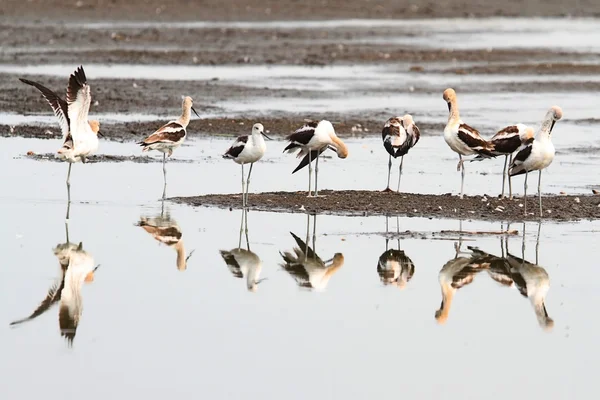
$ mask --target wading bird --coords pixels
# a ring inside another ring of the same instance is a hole
[[[396,217],[397,231],[397,249],[389,249],[389,229],[388,218],[386,215],[386,251],[378,258],[377,271],[381,281],[385,285],[392,285],[397,287],[402,290],[412,278],[415,271],[415,267],[412,261],[400,247],[399,221],[399,217]]]
[[[293,248],[293,252],[279,252],[284,262],[279,265],[293,277],[299,287],[307,289],[320,291],[326,288],[331,278],[344,264],[344,257],[342,253],[335,253],[333,257],[329,260],[324,261],[316,254],[314,250],[316,243],[316,215],[314,216],[313,235],[313,248],[308,246],[310,215],[307,215],[307,220],[306,241],[304,241],[292,232],[290,232],[298,247]]]
[[[504,155],[505,159],[503,171],[501,198],[504,198],[506,177],[507,173],[507,165],[510,166],[513,160],[513,153],[517,151],[520,147],[528,143],[534,136],[534,129],[523,124],[517,124],[515,125],[508,126],[497,132],[489,141],[493,145],[494,149],[492,152],[494,157]],[[509,199],[513,199],[512,192],[512,181],[510,176],[508,176],[509,195]],[[491,157],[483,155],[479,155],[472,161],[486,159]]]
[[[510,176],[519,175],[525,173],[524,190],[524,212],[527,216],[526,198],[528,173],[532,171],[539,171],[538,189],[539,207],[539,217],[543,216],[541,193],[541,178],[542,170],[549,166],[553,161],[555,154],[555,149],[551,139],[551,133],[556,122],[561,119],[563,114],[561,108],[557,106],[553,106],[548,111],[542,124],[539,132],[533,141],[531,140],[519,150],[514,159],[509,171]]]
[[[248,291],[256,292],[258,285],[267,278],[259,279],[262,268],[262,262],[257,254],[251,251],[248,238],[247,213],[248,209],[242,209],[242,219],[240,227],[240,231],[238,247],[231,250],[220,250],[221,255],[232,275],[236,278],[246,278],[246,286]],[[242,232],[246,231],[246,245],[247,249],[242,249]]]
[[[348,157],[348,151],[347,147],[344,143],[336,134],[333,125],[327,120],[318,121],[307,123],[286,138],[290,142],[283,152],[293,153],[298,151],[298,158],[305,157],[298,166],[292,173],[296,172],[308,164],[309,168],[309,178],[308,197],[312,195],[311,189],[312,169],[312,161],[316,159],[315,164],[315,189],[314,196],[318,196],[318,162],[320,154],[329,148],[335,151],[340,159]]]
[[[72,163],[79,162],[85,163],[87,157],[94,153],[98,148],[99,143],[98,136],[102,136],[99,130],[101,124],[96,120],[88,120],[88,115],[91,102],[91,91],[83,67],[79,66],[70,76],[66,96],[66,101],[51,90],[40,84],[26,79],[20,78],[22,82],[37,88],[52,108],[59,121],[63,140],[63,144],[57,153],[60,159],[69,163],[67,178],[66,182],[67,186],[68,202],[70,203],[70,176]],[[70,217],[67,212],[67,220]]]
[[[248,191],[253,164],[258,161],[264,156],[266,149],[266,145],[263,136],[271,140],[264,132],[263,124],[257,123],[252,126],[252,135],[247,135],[239,136],[228,150],[223,154],[223,158],[230,159],[241,165],[242,173],[242,206],[246,208],[248,199]],[[247,177],[247,181],[244,180],[244,164],[250,164],[250,168]]]
[[[402,173],[404,155],[406,155],[410,149],[416,145],[420,137],[420,132],[413,120],[411,114],[407,114],[402,117],[395,117],[388,119],[382,131],[382,138],[384,147],[389,154],[387,188],[383,190],[387,192],[392,191],[390,187],[390,181],[392,161],[392,157],[396,158],[401,157],[399,169],[398,186],[398,193],[400,190],[400,184]]]
[[[459,162],[457,166],[457,171],[461,171],[461,185],[460,198],[463,198],[465,170],[464,165],[463,156],[477,154],[481,154],[489,156],[493,156],[493,145],[482,138],[478,131],[463,122],[460,117],[456,94],[453,89],[449,88],[443,92],[443,98],[447,103],[449,111],[449,115],[448,122],[444,130],[444,139],[451,149],[459,155]]]
[[[185,271],[187,268],[187,262],[193,253],[193,249],[187,257],[186,257],[182,231],[176,221],[172,218],[168,211],[164,213],[164,200],[160,215],[152,217],[141,216],[137,226],[141,227],[157,241],[175,250],[177,255],[176,258],[176,266],[179,271]]]
[[[142,146],[142,152],[146,152],[152,150],[156,150],[163,153],[163,168],[164,182],[163,199],[166,194],[166,187],[167,183],[166,176],[166,155],[171,156],[174,150],[182,144],[185,139],[187,134],[186,129],[190,121],[192,111],[200,118],[193,106],[193,101],[191,97],[187,96],[183,99],[182,106],[182,114],[178,119],[171,121],[161,127],[144,140],[137,143]]]

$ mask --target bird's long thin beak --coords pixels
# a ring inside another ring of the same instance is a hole
[[[263,278],[261,279],[260,279],[256,281],[255,282],[256,286],[257,285],[264,281],[268,279],[269,278]]]
[[[451,111],[451,103],[449,102],[447,102],[448,110]]]
[[[97,136],[101,137],[105,137],[104,133],[103,135],[99,130],[97,133]]]
[[[333,146],[332,145],[328,145],[327,147],[328,149],[333,151],[337,153],[337,149]]]
[[[268,136],[263,132],[261,132],[262,135],[269,140],[274,140]]]
[[[92,272],[95,273],[96,271],[100,266],[100,264],[98,264],[94,269]]]
[[[191,107],[192,111],[198,116],[199,119],[201,117],[199,115],[193,107]]]
[[[551,133],[555,124],[556,121],[553,120],[549,131]]]
[[[333,260],[333,258],[331,258],[329,259],[324,261],[324,264],[327,264],[332,262]]]
[[[195,250],[196,249],[193,249],[186,258],[185,261],[187,263],[189,259],[190,259],[193,254]]]

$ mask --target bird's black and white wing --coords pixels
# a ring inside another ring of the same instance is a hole
[[[406,128],[407,133],[412,139],[411,147],[414,147],[418,142],[420,138],[420,131],[416,124],[415,125],[414,123],[407,127]]]
[[[234,254],[230,251],[220,250],[220,253],[228,268],[234,277],[239,278],[243,278],[243,274],[240,266]]]
[[[161,143],[169,144],[173,144],[178,142],[183,139],[186,135],[186,129],[179,123],[175,121],[171,121],[161,127],[156,131],[144,140],[141,142],[137,142],[144,148],[151,145]]]
[[[286,140],[290,142],[283,152],[293,153],[298,147],[306,146],[315,135],[315,131],[318,125],[318,121],[313,121],[304,124],[303,126],[290,135],[286,136]]]
[[[520,131],[520,127],[516,125],[512,125],[504,128],[496,133],[489,141],[494,145],[494,153],[499,155],[504,154],[511,154],[517,150],[521,146]]]
[[[231,159],[235,159],[236,158],[241,154],[245,147],[248,141],[249,137],[248,135],[239,136],[236,140],[228,150],[223,154],[223,158]]]
[[[523,144],[515,156],[509,170],[509,175],[512,176],[519,175],[527,172],[523,165],[527,159],[531,156],[532,151],[535,138],[532,138]]]
[[[82,310],[75,305],[71,306],[68,304],[61,303],[59,311],[59,326],[61,334],[66,339],[68,344],[72,345],[75,337],[81,311]]]
[[[312,248],[296,235],[292,232],[290,232],[297,244],[299,248],[307,257],[317,261],[319,263],[323,263],[319,256],[314,252]]]
[[[477,153],[489,156],[493,156],[493,145],[482,138],[477,130],[473,128],[466,124],[463,123],[459,125],[457,135],[459,140],[463,142],[464,144]]]
[[[11,322],[10,325],[13,326],[32,320],[44,313],[60,300],[61,292],[64,287],[65,269],[61,267],[61,273],[59,277],[50,288],[47,293],[45,298],[39,305],[28,317],[18,320]]]
[[[312,150],[304,156],[304,157],[298,165],[293,171],[292,174],[302,169],[308,165],[310,160],[311,163],[314,162],[317,157],[328,149],[333,149],[331,150],[335,151],[335,149],[328,146],[327,146],[317,150]]]
[[[384,147],[389,154],[395,158],[403,155],[407,153],[413,143],[409,138],[403,124],[403,120],[399,117],[394,117],[389,119],[382,130],[382,136]]]
[[[85,131],[82,127],[88,123],[88,115],[91,102],[91,91],[90,87],[87,83],[87,79],[82,66],[79,66],[75,72],[70,76],[67,91],[68,114],[70,126],[70,132],[76,143],[81,139],[76,136]]]
[[[24,83],[33,86],[39,90],[52,108],[55,115],[58,119],[63,139],[65,142],[69,135],[70,129],[70,124],[68,112],[68,105],[66,101],[58,96],[56,93],[44,86],[36,82],[22,78],[18,78]]]

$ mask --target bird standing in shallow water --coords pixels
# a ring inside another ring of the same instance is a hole
[[[283,152],[293,153],[298,150],[297,158],[304,157],[300,164],[292,173],[296,172],[308,164],[309,168],[309,178],[308,197],[312,195],[311,189],[312,169],[312,161],[316,159],[315,164],[315,188],[314,197],[318,196],[318,162],[320,154],[329,148],[336,151],[339,158],[346,158],[348,154],[347,146],[337,136],[332,124],[328,120],[323,120],[319,122],[313,122],[307,123],[286,138],[290,142]]]
[[[264,156],[266,149],[266,145],[263,136],[270,140],[271,140],[264,132],[263,124],[257,123],[252,126],[252,133],[249,137],[248,135],[239,136],[229,149],[223,154],[223,158],[230,159],[241,165],[242,171],[242,206],[247,208],[248,195],[248,191],[253,164],[258,161]],[[246,182],[244,179],[244,164],[250,164],[250,168]]]
[[[527,216],[526,196],[528,172],[539,170],[538,190],[539,206],[539,217],[543,216],[541,193],[541,176],[542,170],[549,166],[553,161],[555,154],[555,149],[551,139],[551,133],[556,122],[562,118],[563,114],[561,108],[553,105],[547,113],[536,138],[530,141],[522,147],[514,158],[509,171],[510,176],[519,175],[525,173],[524,190],[524,212]]]
[[[169,158],[175,149],[181,145],[185,139],[187,134],[186,129],[190,121],[192,111],[200,118],[193,106],[193,99],[188,96],[183,99],[181,116],[177,119],[169,122],[161,127],[156,131],[144,140],[137,143],[142,146],[142,152],[146,152],[152,150],[156,150],[163,153],[163,168],[164,182],[163,199],[166,195],[166,187],[167,183],[166,176],[166,157],[168,152]]]
[[[390,192],[390,179],[392,162],[392,158],[402,157],[399,168],[398,189],[398,193],[400,190],[400,186],[404,156],[410,149],[416,145],[420,137],[420,132],[409,113],[402,117],[395,117],[388,119],[382,131],[382,138],[385,149],[389,153],[388,172],[387,186],[384,192]]]
[[[67,89],[67,101],[63,99],[51,90],[40,84],[26,79],[20,78],[22,82],[37,88],[52,108],[59,121],[63,140],[63,144],[57,153],[60,159],[69,162],[68,174],[66,182],[67,186],[68,202],[70,204],[70,176],[72,163],[79,162],[85,163],[86,157],[94,153],[98,148],[99,143],[98,136],[102,136],[99,130],[100,126],[99,122],[95,120],[88,120],[88,115],[91,102],[91,91],[83,67],[79,66],[70,77]],[[67,208],[67,221],[69,218],[69,208]]]
[[[515,124],[504,128],[497,132],[489,141],[494,147],[493,153],[495,157],[501,155],[505,155],[505,161],[503,171],[501,198],[504,198],[505,187],[505,183],[507,172],[507,165],[512,164],[513,157],[513,153],[530,140],[534,135],[533,129],[523,124]],[[509,199],[513,199],[512,192],[512,183],[510,175],[508,178],[509,184]],[[479,155],[472,161],[486,159],[491,157],[483,155]]]
[[[457,171],[461,171],[461,185],[460,198],[463,199],[465,170],[462,155],[484,154],[482,155],[493,156],[493,145],[482,138],[477,130],[467,125],[461,120],[455,91],[449,87],[443,94],[443,98],[447,103],[449,111],[449,115],[448,122],[444,130],[444,138],[449,147],[459,155],[459,162],[457,166]]]

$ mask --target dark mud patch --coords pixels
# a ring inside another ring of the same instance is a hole
[[[0,15],[9,20],[16,18],[35,20],[39,19],[64,21],[72,20],[80,22],[108,19],[135,21],[159,20],[178,22],[182,21],[215,20],[265,21],[274,20],[310,20],[344,18],[368,18],[399,19],[511,16],[518,17],[584,16],[591,17],[600,15],[600,3],[593,1],[566,2],[559,0],[529,0],[524,4],[520,2],[496,2],[477,0],[447,0],[420,2],[412,0],[372,0],[368,2],[360,0],[314,0],[292,1],[268,0],[206,0],[202,1],[174,0],[167,2],[163,0],[133,0],[125,1],[103,0],[94,0],[74,2],[73,0],[3,0],[0,4]]]
[[[91,163],[110,162],[114,163],[129,162],[144,164],[155,163],[162,163],[162,158],[155,158],[147,156],[130,156],[104,155],[98,154],[87,157],[86,163]],[[29,153],[15,158],[24,158],[38,161],[61,162],[65,162],[58,158],[52,153],[37,154],[30,152]],[[195,161],[189,160],[185,160],[174,158],[169,158],[167,163],[192,163]]]
[[[293,132],[304,124],[308,120],[298,115],[281,118],[264,117],[248,118],[224,118],[196,119],[191,121],[187,129],[189,138],[210,136],[217,137],[232,138],[250,133],[253,124],[259,122],[263,124],[268,135],[277,138],[281,138]],[[342,116],[330,115],[326,116],[312,115],[312,119],[317,120],[326,118],[332,122],[338,135],[342,138],[358,138],[372,136],[380,136],[382,128],[386,120],[393,115],[385,114],[380,120],[370,119],[365,120],[355,119],[347,119]],[[140,141],[152,133],[168,120],[164,119],[159,121],[116,123],[112,124],[108,123],[101,125],[101,131],[104,136],[101,140],[107,140],[124,143],[125,142]],[[62,138],[57,123],[52,125],[24,125],[10,126],[0,124],[0,137],[14,137],[44,139],[58,139]],[[444,130],[444,124],[429,124],[417,122],[422,135],[439,135]]]
[[[528,216],[524,215],[522,197],[511,200],[484,196],[467,196],[463,199],[449,194],[435,195],[362,191],[337,191],[323,190],[317,198],[306,196],[306,192],[273,192],[248,195],[249,208],[254,210],[296,213],[318,213],[353,216],[386,215],[396,215],[412,217],[442,218],[503,221],[539,220],[537,197],[528,197]],[[589,196],[543,196],[544,214],[543,220],[565,221],[588,220],[600,219],[600,196]],[[170,198],[174,202],[196,206],[204,206],[226,208],[241,208],[241,194],[212,194],[203,196]]]

